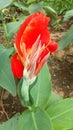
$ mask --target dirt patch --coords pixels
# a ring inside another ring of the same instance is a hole
[[[67,48],[67,50],[62,50],[55,53],[53,54],[55,55],[51,56],[51,61],[48,62],[49,68],[51,74],[53,86],[53,90],[61,96],[65,98],[66,97],[73,97],[73,50],[71,53],[72,48],[73,49],[72,45],[71,47]]]

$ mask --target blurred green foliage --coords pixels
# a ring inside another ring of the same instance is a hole
[[[57,11],[58,15],[61,14],[63,14],[67,11],[73,9],[73,0],[45,0],[47,1],[43,0],[34,0],[37,1],[35,2],[40,1],[38,2],[43,1],[45,5],[49,5],[50,6],[56,11]],[[31,0],[27,0],[29,1]]]

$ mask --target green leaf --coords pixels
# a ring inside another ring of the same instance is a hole
[[[20,25],[22,22],[23,21],[19,21],[17,22],[13,22],[9,23],[6,25],[5,26],[5,34],[6,40],[7,38],[9,42],[13,36],[17,31],[18,30]]]
[[[52,22],[55,20],[57,20],[57,13],[54,9],[49,6],[43,6],[43,7],[49,17],[50,16],[52,18]]]
[[[16,93],[16,87],[13,75],[12,74],[10,64],[9,56],[12,52],[12,49],[11,48],[7,49],[1,45],[0,46],[0,85],[1,87],[6,89],[7,90],[13,95],[17,94]]]
[[[68,11],[67,11],[65,15],[64,14],[64,18],[63,21],[67,21],[71,18],[73,17],[73,9]]]
[[[31,95],[34,101],[34,105],[36,106],[40,106],[44,108],[46,107],[49,99],[49,97],[51,93],[51,79],[50,74],[48,68],[49,67],[45,64],[38,76],[38,78],[35,84],[31,90],[30,93],[31,91]]]
[[[59,127],[63,129],[60,130],[66,129],[70,129],[73,128],[73,99],[71,98],[66,98],[68,99],[64,99],[55,103],[54,103],[48,107],[47,112],[49,115],[52,121],[55,128],[55,130],[59,130]]]
[[[11,55],[14,50],[14,48],[13,47],[7,48],[5,48],[1,43],[0,45],[0,54],[5,53],[6,53],[7,56]]]
[[[49,117],[46,113],[46,111],[45,113],[42,109],[38,108],[36,108],[32,111],[33,110],[27,110],[23,113],[22,114],[19,119],[18,130],[53,130],[51,122]]]
[[[4,123],[2,124],[0,124],[0,130],[10,130],[8,129],[13,130],[18,130],[18,127],[17,129],[19,115],[15,115],[15,116]]]
[[[28,10],[30,14],[32,14],[38,11],[44,12],[43,8],[41,7],[43,6],[41,2],[39,3],[36,4],[36,3],[29,5]]]
[[[0,26],[0,31],[4,31],[3,28],[4,30],[3,26]]]
[[[10,5],[13,1],[14,0],[0,0],[0,10]]]
[[[23,21],[28,17],[21,15],[23,16],[21,16],[19,21],[9,23],[4,25],[5,32],[5,36],[8,41],[10,41],[13,36],[18,30]]]
[[[73,24],[64,36],[63,36],[59,42],[59,45],[58,50],[60,50],[68,46],[69,45],[73,44]]]
[[[19,8],[28,12],[28,7],[23,3],[25,2],[14,2],[14,5]]]
[[[58,124],[53,124],[52,122],[54,130],[73,130],[71,129],[67,129]]]
[[[48,102],[48,106],[49,106],[54,103],[60,100],[62,100],[62,97],[60,96],[54,92],[52,92]]]
[[[53,127],[54,125],[54,130],[69,130],[69,129],[65,129],[61,126],[57,124],[55,125],[54,123]],[[71,130],[72,129],[70,129],[70,130]]]
[[[36,1],[37,0],[28,0],[27,3],[28,4],[30,4]]]

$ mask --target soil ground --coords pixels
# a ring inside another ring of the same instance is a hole
[[[61,96],[65,98],[68,97],[73,97],[73,46],[70,46],[65,49],[58,51],[52,55],[51,56],[48,61],[48,64],[51,75],[52,80],[53,90],[54,91],[60,95]],[[22,112],[24,109],[21,105],[19,100],[18,97],[12,97],[8,92],[3,89],[0,90],[0,96],[1,94],[0,99],[0,123],[4,122],[5,121],[11,117],[16,113],[18,112]],[[62,36],[67,30],[70,26],[72,23],[73,25],[73,20],[69,21],[71,22],[66,22],[62,23],[62,27],[63,27],[62,29],[58,30],[57,31],[51,28],[50,27],[51,32],[51,36],[53,40],[58,41],[60,40]],[[5,42],[3,35],[3,32],[0,31],[0,43],[6,44],[6,40]]]

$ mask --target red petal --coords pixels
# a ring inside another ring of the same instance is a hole
[[[40,70],[44,64],[47,60],[49,56],[49,54],[57,50],[58,46],[58,44],[54,42],[50,42],[49,45],[47,44],[42,52],[39,57],[36,64],[36,69],[35,74],[37,75]]]
[[[25,43],[26,45],[26,49],[29,48],[27,49],[31,48],[34,43],[39,35],[41,36],[41,40],[42,39],[44,38],[42,36],[44,32],[47,27],[48,23],[50,20],[50,19],[43,14],[41,13],[37,13],[37,15],[31,19],[24,31],[21,41],[21,43]]]
[[[50,52],[51,53],[57,50],[58,46],[58,43],[52,41],[49,45],[48,48]]]
[[[19,53],[22,55],[22,53],[20,47],[20,41],[24,31],[29,22],[32,18],[32,15],[28,17],[23,23],[20,27],[20,28],[15,38],[15,41],[16,47]]]
[[[49,43],[50,39],[50,34],[47,28],[46,28],[41,35],[41,40],[42,44],[45,44],[45,46]]]
[[[19,58],[18,54],[17,53],[13,55],[11,59],[11,67],[13,74],[16,78],[22,78],[23,74],[23,71],[24,67]]]
[[[30,31],[29,28],[28,23],[29,25],[30,21],[32,21],[33,18],[34,20],[32,23],[33,25],[35,20],[35,18],[39,16],[43,17],[44,15],[44,18],[48,19],[48,23],[50,20],[51,19],[46,17],[46,16],[39,12],[36,13],[31,15],[24,21],[19,30],[15,38],[16,47],[19,53],[22,55],[22,53],[20,47],[20,43],[23,33],[25,30],[28,25],[28,28],[27,30],[29,30],[30,33],[31,29]],[[28,37],[29,35],[28,33],[27,35],[27,31],[26,33],[27,38],[26,36],[25,40],[22,40],[28,44],[26,41],[27,41],[28,38],[29,40],[30,42],[31,38],[30,39],[31,35],[30,37]],[[33,39],[34,35],[33,36],[31,32],[32,37],[33,40],[31,41],[36,41]],[[34,33],[34,32],[33,31],[33,33]],[[35,35],[36,35],[36,34],[35,33]],[[35,39],[36,39],[36,38],[35,37]]]

